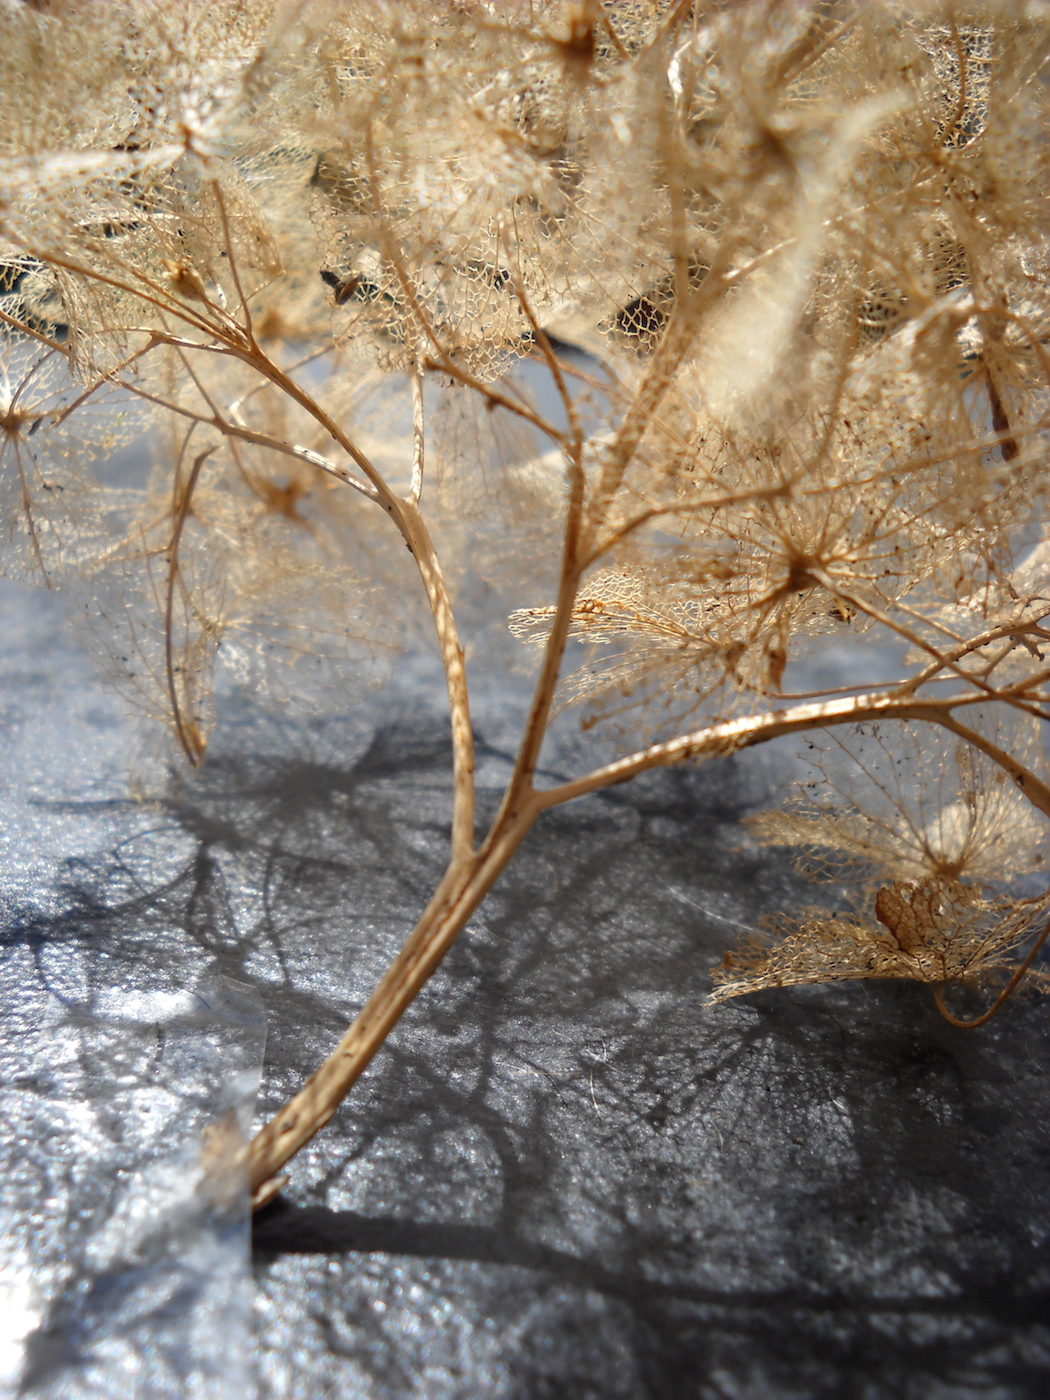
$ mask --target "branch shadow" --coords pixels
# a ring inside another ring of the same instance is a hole
[[[1042,1396],[1050,1366],[1045,1043],[1045,1010],[1022,1002],[977,1036],[946,1026],[919,987],[853,984],[764,995],[709,1009],[707,972],[740,927],[802,896],[786,864],[745,844],[738,819],[755,801],[754,781],[733,757],[702,771],[658,774],[547,815],[339,1114],[295,1163],[287,1193],[255,1222],[262,1372],[272,1394],[587,1396]],[[247,725],[164,803],[98,814],[124,831],[99,854],[67,865],[62,913],[8,919],[0,947],[29,949],[36,975],[75,1012],[145,957],[172,986],[208,969],[256,984],[269,1008],[270,1032],[263,1110],[272,1111],[322,1058],[377,979],[441,875],[450,825],[447,726],[407,710],[364,732],[319,723],[306,746]]]

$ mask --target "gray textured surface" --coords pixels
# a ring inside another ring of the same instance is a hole
[[[706,1008],[707,969],[756,914],[801,895],[783,863],[749,847],[738,824],[788,759],[736,758],[696,773],[658,775],[547,817],[337,1118],[294,1165],[286,1196],[258,1221],[254,1240],[262,1391],[275,1397],[572,1397],[617,1400],[707,1397],[1022,1398],[1050,1391],[1050,1161],[1047,1150],[1047,1007],[1020,1002],[978,1035],[947,1027],[920,987],[851,986],[759,996],[721,1009]],[[126,979],[170,990],[217,971],[256,985],[270,1017],[264,1106],[275,1106],[327,1050],[424,903],[439,873],[449,819],[446,727],[406,683],[354,719],[296,726],[234,706],[201,776],[149,810],[124,802],[118,768],[128,731],[63,639],[49,601],[4,594],[4,708],[9,768],[2,828],[5,960],[24,948],[56,978],[75,966],[98,987]],[[511,711],[495,694],[477,710],[485,802],[506,770]],[[572,762],[569,740],[551,764]]]
[[[134,910],[138,891],[182,866],[178,843],[157,838],[156,813],[124,801],[127,726],[65,640],[54,602],[5,590],[0,596],[4,758],[0,812],[0,999],[0,1394],[66,1400],[118,1394],[122,1400],[224,1400],[252,1389],[251,1287],[241,1174],[222,1169],[206,1191],[202,1187],[202,1131],[229,1111],[222,1134],[210,1138],[213,1165],[229,1162],[250,1123],[261,1067],[265,1022],[255,990],[218,978],[182,929],[112,925],[114,909]]]

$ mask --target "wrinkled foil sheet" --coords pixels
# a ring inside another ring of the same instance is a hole
[[[180,935],[150,939],[137,925],[136,908],[150,901],[125,853],[149,840],[150,818],[126,801],[119,715],[83,674],[83,662],[53,635],[42,645],[53,610],[4,597],[4,738],[0,974],[0,1395],[62,1400],[112,1396],[128,1400],[222,1400],[254,1394],[246,1172],[237,1155],[251,1126],[262,1065],[266,1018],[256,989],[209,972],[198,957],[180,956]],[[77,893],[78,841],[108,850],[111,880],[96,904]],[[112,916],[119,909],[128,934],[113,936]]]
[[[255,1221],[256,1385],[273,1400],[548,1400],[800,1399],[1020,1400],[1050,1391],[1050,1180],[1047,1006],[1018,1000],[981,1033],[952,1029],[920,986],[860,984],[763,994],[711,1009],[708,970],[764,913],[815,898],[778,853],[756,849],[739,823],[794,774],[791,747],[645,778],[546,816],[334,1121],[295,1161],[283,1197]],[[175,993],[221,975],[258,990],[269,1026],[262,1110],[273,1111],[329,1050],[430,897],[448,847],[449,749],[438,680],[423,661],[359,711],[295,722],[231,700],[203,771],[145,809],[128,803],[108,763],[128,732],[59,633],[18,656],[7,630],[9,732],[20,756],[25,828],[4,822],[4,867],[19,897],[5,895],[5,958],[17,948],[50,978],[87,976],[99,991],[129,983]],[[497,628],[471,631],[477,668],[501,679],[475,698],[480,806],[490,813],[508,772],[526,684]],[[52,1249],[81,1258],[102,1217],[77,1224],[72,1186],[60,1185]],[[550,772],[579,771],[585,758],[567,726],[544,755]],[[37,971],[9,982],[5,1005],[32,1020]],[[20,615],[47,602],[16,600],[4,616]],[[43,1070],[40,1053],[27,1049],[25,1074]],[[237,1371],[227,1393],[247,1394]]]

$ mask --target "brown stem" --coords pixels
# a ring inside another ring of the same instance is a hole
[[[851,696],[718,723],[634,753],[573,780],[536,794],[537,801],[546,809],[627,780],[653,768],[707,759],[805,730],[880,719],[921,720],[940,723],[951,708],[981,700],[982,696],[960,696],[920,700],[896,690],[869,696]]]
[[[452,728],[454,799],[452,842],[453,862],[465,859],[474,847],[474,751],[465,663],[449,595],[437,554],[417,502],[394,493],[376,467],[311,395],[258,349],[241,357],[289,397],[301,406],[356,463],[373,487],[377,501],[395,523],[414,558],[432,612],[446,678]]]
[[[944,984],[937,985],[934,989],[934,998],[939,1012],[949,1023],[958,1028],[971,1029],[980,1027],[992,1019],[1016,988],[1031,965],[1050,934],[1050,920],[1048,920],[1029,952],[991,1006],[980,1016],[968,1020],[957,1017],[947,1009],[944,1000]]]
[[[957,678],[969,684],[982,688],[990,699],[1003,698],[1002,693],[986,682],[978,675],[965,670],[915,631],[899,622],[890,614],[874,605],[854,590],[845,587],[833,577],[821,569],[814,569],[811,574],[832,595],[878,623],[932,657],[937,664],[937,669],[949,669]]]
[[[439,888],[407,941],[335,1050],[300,1091],[254,1138],[248,1150],[253,1205],[258,1209],[281,1188],[280,1168],[327,1122],[436,967],[530,829],[540,809],[531,783],[549,715],[581,574],[577,560],[585,487],[579,442],[569,449],[570,499],[567,512],[557,610],[524,736],[504,802],[482,847],[473,851],[474,792],[472,739],[465,668],[452,613],[437,558],[415,499],[393,497],[370,463],[354,455],[401,530],[416,561],[430,600],[445,665],[453,727],[455,797],[451,862]],[[293,381],[282,375],[291,394],[347,449],[344,435]]]
[[[193,493],[205,461],[216,450],[212,447],[206,449],[195,458],[187,483],[177,498],[175,517],[168,553],[168,572],[165,609],[165,671],[174,724],[180,745],[193,766],[199,766],[204,756],[204,744],[192,715],[187,722],[183,715],[175,679],[174,654],[174,595],[178,572],[178,550],[186,518],[189,512]]]
[[[253,1207],[264,1205],[281,1187],[280,1169],[330,1118],[439,963],[532,826],[540,807],[534,803],[520,806],[512,820],[496,823],[485,844],[464,863],[451,864],[425,912],[376,988],[335,1049],[304,1086],[253,1139],[247,1152]]]
[[[532,782],[546,730],[570,630],[582,572],[579,554],[583,524],[585,478],[579,453],[570,458],[570,496],[563,541],[561,571],[553,620],[532,702],[515,765],[497,820],[505,817],[512,820],[517,804],[531,800],[534,794]]]
[[[63,269],[123,292],[166,313],[171,314],[198,330],[225,340],[225,332],[235,328],[229,317],[225,317],[226,326],[218,326],[192,310],[155,280],[150,278],[133,266],[128,265],[128,272],[139,286],[82,265],[60,253],[23,244],[29,256],[37,258],[49,266]],[[221,309],[207,301],[209,309],[221,314]]]
[[[0,322],[64,355],[68,358],[68,345],[56,341],[14,317],[0,307]]]
[[[409,499],[417,507],[421,499],[425,466],[425,435],[423,381],[422,373],[417,367],[413,372],[411,378],[413,405],[413,465]]]
[[[416,927],[335,1050],[301,1090],[258,1134],[249,1147],[250,1178],[255,1208],[265,1204],[281,1187],[280,1169],[328,1121],[454,941],[523,840],[541,811],[577,796],[620,782],[647,768],[724,753],[802,729],[869,718],[936,719],[945,707],[966,702],[958,698],[918,702],[911,696],[885,695],[796,707],[788,711],[722,724],[650,749],[547,792],[535,792],[524,769],[527,751],[524,746],[502,806],[484,845],[458,864],[453,861]]]
[[[459,640],[453,611],[437,555],[420,511],[412,500],[401,502],[407,543],[413,555],[430,604],[445,672],[452,731],[454,794],[452,841],[452,863],[468,859],[474,847],[475,794],[473,737],[464,653]]]
[[[993,427],[1000,449],[1003,461],[1009,463],[1019,456],[1019,447],[1013,434],[1011,424],[1001,399],[991,368],[985,364],[986,376]]]
[[[230,437],[238,437],[293,455],[335,475],[376,501],[392,518],[414,558],[432,612],[446,678],[452,728],[454,795],[452,842],[453,862],[465,859],[474,847],[474,750],[464,655],[440,562],[419,507],[411,492],[406,499],[393,492],[377,468],[307,391],[256,346],[235,354],[304,409],[355,463],[371,485],[367,488],[316,454],[227,423],[187,362],[187,367],[211,412],[210,418],[188,412],[184,415],[207,422]],[[143,397],[157,399],[145,391],[141,391]]]
[[[131,393],[176,415],[213,427],[232,440],[241,440],[293,458],[318,468],[373,501],[379,500],[375,488],[356,479],[345,469],[309,448],[286,442],[271,435],[247,428],[243,423],[232,423],[218,413],[206,414],[155,394],[130,381],[121,379],[117,382]]]

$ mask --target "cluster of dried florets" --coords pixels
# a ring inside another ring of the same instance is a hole
[[[1010,895],[1003,886],[1040,873],[1046,856],[1042,817],[1001,771],[971,745],[944,731],[921,732],[905,722],[891,735],[877,724],[811,741],[808,755],[812,776],[785,810],[762,813],[748,823],[761,841],[798,848],[805,873],[817,879],[847,882],[849,912],[806,911],[800,919],[773,918],[766,935],[729,954],[714,975],[716,1001],[759,988],[857,978],[903,978],[935,984],[1009,979],[1016,969],[1019,948],[1032,934],[1040,935],[1050,916],[1050,895]],[[1010,715],[1010,751],[1030,765],[1037,762],[1039,721]],[[1032,972],[1028,985],[1043,987],[1045,975]]]
[[[699,0],[370,0],[0,1],[0,444],[3,571],[75,588],[126,694],[167,724],[193,763],[206,751],[213,665],[302,699],[316,670],[357,678],[381,659],[411,583],[434,619],[450,695],[455,773],[451,863],[433,902],[335,1055],[255,1145],[253,1175],[261,1189],[345,1093],[543,809],[658,765],[697,761],[786,734],[874,723],[817,761],[810,807],[764,822],[763,836],[859,864],[868,883],[856,915],[806,916],[780,945],[728,960],[717,996],[804,980],[897,975],[940,984],[1009,970],[1046,901],[1010,883],[1030,876],[1050,801],[1038,728],[1050,713],[1044,508],[1050,294],[1046,289],[1050,17],[1032,4],[710,3]],[[453,607],[456,577],[488,568],[516,581],[512,630],[540,650],[535,696],[505,800],[488,834],[476,843],[468,680]],[[533,784],[540,747],[555,704],[573,704],[649,746],[552,789]],[[862,633],[894,644],[888,675],[799,691],[816,648],[863,656]],[[145,489],[92,469],[132,440],[154,452]],[[583,665],[563,676],[569,643],[585,648]]]

